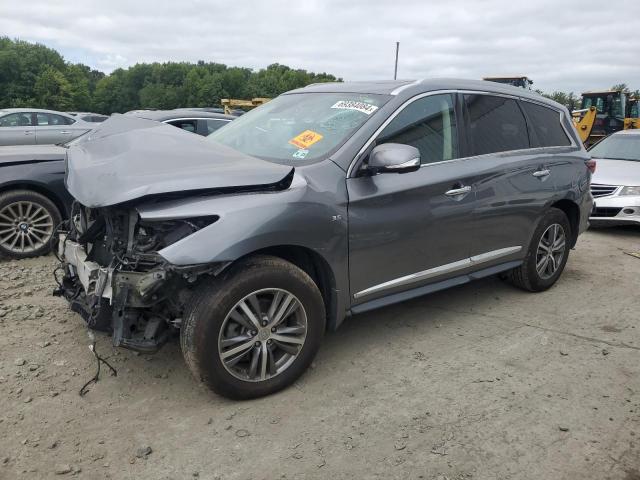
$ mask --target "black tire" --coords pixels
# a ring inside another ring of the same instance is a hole
[[[546,290],[553,286],[560,276],[565,266],[568,259],[570,249],[570,245],[573,233],[568,219],[566,215],[563,211],[556,208],[551,208],[540,222],[533,234],[527,253],[522,265],[506,273],[506,280],[510,283],[524,290],[532,292],[538,292]],[[543,235],[553,224],[561,226],[564,232],[565,242],[565,246],[562,258],[558,263],[558,266],[554,273],[547,278],[543,278],[536,268],[536,264],[538,259],[538,247]]]
[[[41,208],[50,216],[52,225],[50,229],[47,227],[47,237],[41,244],[32,239],[34,246],[26,246],[27,250],[21,249],[18,243],[11,249],[11,244],[5,245],[0,237],[0,255],[16,259],[31,257],[35,257],[46,254],[50,251],[50,240],[54,233],[57,226],[61,221],[61,215],[59,210],[56,206],[50,199],[39,193],[28,190],[15,190],[4,193],[0,195],[0,212],[11,205],[23,202],[29,203]],[[0,218],[0,224],[8,222],[7,218],[4,216]],[[0,225],[0,231],[7,227]],[[7,243],[12,242],[13,238],[5,242]]]
[[[253,256],[234,265],[219,276],[198,286],[190,300],[185,313],[181,330],[181,346],[185,360],[194,376],[218,394],[234,399],[247,399],[265,396],[287,387],[305,372],[318,351],[325,329],[325,309],[323,299],[317,285],[302,269],[280,258],[268,256]],[[253,381],[241,379],[229,372],[221,359],[219,341],[225,318],[245,296],[264,289],[282,289],[294,295],[302,306],[306,317],[306,336],[297,356],[287,368],[269,379]]]

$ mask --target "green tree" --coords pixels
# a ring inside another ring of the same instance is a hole
[[[85,65],[66,62],[58,52],[43,45],[0,37],[0,108],[18,106],[43,107],[67,110],[91,110],[107,114],[142,108],[159,108],[219,106],[222,98],[274,97],[285,91],[305,86],[310,83],[341,80],[329,74],[308,72],[275,63],[258,71],[240,67],[229,67],[220,63],[200,61],[196,63],[177,62],[137,64],[125,69],[119,68],[107,75]]]
[[[63,73],[53,67],[49,67],[40,74],[35,82],[34,89],[34,94],[37,104],[45,108],[57,110],[66,110],[74,107],[73,98],[73,90],[71,84],[65,77]]]

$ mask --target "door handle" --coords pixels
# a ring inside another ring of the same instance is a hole
[[[34,132],[30,131],[26,131],[25,130],[24,135],[30,135]]]
[[[64,130],[59,132],[61,133],[59,134],[68,135],[66,134],[71,134],[71,132],[69,131]]]
[[[468,194],[471,190],[471,186],[463,186],[465,187],[456,188],[449,190],[444,194],[451,197],[459,196],[460,195],[464,195]]]
[[[538,170],[532,173],[533,176],[538,178],[545,177],[549,175],[550,175],[550,171],[547,169],[541,169],[543,170]]]

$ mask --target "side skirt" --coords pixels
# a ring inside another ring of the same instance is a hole
[[[521,265],[523,261],[519,260],[497,265],[442,281],[415,288],[405,291],[392,294],[376,299],[351,307],[349,314],[358,314],[428,294],[455,286],[464,284],[482,278],[513,269]]]

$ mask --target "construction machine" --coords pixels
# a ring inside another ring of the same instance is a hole
[[[632,97],[628,91],[618,90],[606,90],[604,91],[593,91],[582,93],[581,108],[572,112],[573,120],[581,139],[587,148],[610,134],[623,129],[640,128],[639,99]]]
[[[272,99],[268,98],[258,97],[250,100],[232,99],[221,99],[221,104],[223,105],[225,114],[229,115],[233,114],[233,110],[239,107],[248,108],[253,108],[266,103]]]

